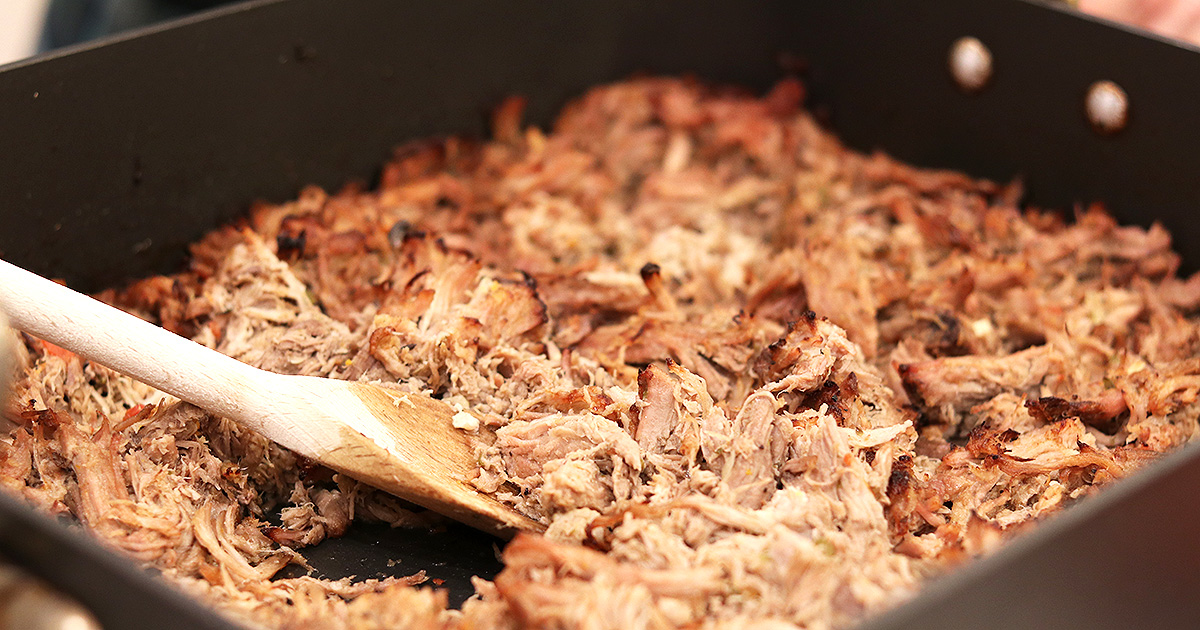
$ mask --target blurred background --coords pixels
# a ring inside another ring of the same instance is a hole
[[[25,57],[35,51],[49,0],[4,0],[0,5],[0,63],[4,63]]]
[[[223,4],[229,4],[233,0],[0,0],[0,64],[24,58],[40,51],[50,50],[170,19]]]
[[[0,0],[0,65],[41,52],[142,26],[223,4],[229,4],[232,0]],[[1065,0],[1087,12],[1150,29],[1163,35],[1200,44],[1200,0]]]

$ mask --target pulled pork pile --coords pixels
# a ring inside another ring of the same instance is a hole
[[[480,415],[478,487],[549,525],[545,536],[519,536],[502,552],[506,568],[459,610],[447,610],[444,592],[418,586],[424,577],[363,581],[271,578],[282,566],[305,562],[298,551],[365,519],[422,527],[436,517],[309,463],[245,430],[46,343],[23,338],[25,373],[9,416],[17,425],[0,446],[0,483],[50,512],[77,516],[95,535],[251,625],[267,627],[641,628],[742,626],[828,628],[848,625],[907,597],[929,576],[993,548],[1008,535],[1196,436],[1199,413],[1200,277],[1180,280],[1166,231],[1119,226],[1098,207],[1073,217],[1019,207],[1019,189],[849,151],[801,110],[802,85],[785,80],[763,98],[685,80],[650,78],[597,88],[566,108],[550,134],[522,126],[519,98],[498,108],[492,141],[432,140],[406,145],[384,170],[378,190],[306,191],[294,202],[256,207],[245,224],[219,230],[194,246],[191,267],[180,275],[146,279],[103,298],[248,363],[278,372],[378,381],[432,394]]]

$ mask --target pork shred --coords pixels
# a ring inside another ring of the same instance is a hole
[[[506,568],[457,611],[421,575],[385,580],[271,579],[283,565],[303,562],[303,550],[363,519],[425,527],[437,518],[312,464],[247,431],[50,345],[25,337],[17,395],[5,416],[16,425],[0,446],[0,483],[45,510],[76,518],[98,537],[253,627],[494,628],[845,627],[905,599],[930,576],[991,550],[1014,533],[1196,436],[1200,404],[1200,277],[1182,278],[1165,230],[1118,226],[1098,205],[1064,215],[1019,206],[1020,189],[846,150],[802,110],[803,86],[786,80],[762,97],[673,78],[644,78],[596,88],[568,106],[548,133],[522,123],[520,98],[498,107],[492,141],[455,138],[414,142],[398,150],[373,191],[354,186],[334,194],[309,187],[292,203],[258,205],[243,224],[218,230],[193,247],[190,269],[105,293],[102,298],[248,363],[281,372],[373,381],[434,395],[480,416],[477,486],[547,524],[546,536],[521,535],[502,551]]]

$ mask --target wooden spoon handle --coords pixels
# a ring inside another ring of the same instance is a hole
[[[395,392],[364,384],[304,376],[285,376],[259,370],[10,264],[0,260],[0,308],[18,328],[236,422],[296,452],[390,492],[487,531],[507,535],[519,530],[540,531],[543,525],[480,493],[469,482],[475,468],[474,452],[466,437],[452,426],[453,408],[423,395]]]
[[[263,431],[261,416],[251,413],[247,393],[270,386],[271,374],[261,371],[80,293],[0,260],[0,310],[7,315],[12,326],[213,412],[236,420],[255,430]]]

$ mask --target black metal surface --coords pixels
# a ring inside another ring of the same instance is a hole
[[[235,630],[239,628],[213,611],[167,586],[164,581],[135,567],[131,562],[108,551],[77,528],[68,527],[30,509],[28,505],[0,491],[0,546],[6,559],[16,562],[33,574],[47,581],[88,608],[102,625],[109,630],[167,628],[178,630]]]
[[[305,557],[314,570],[313,577],[333,579],[352,577],[362,579],[409,576],[424,570],[429,580],[426,584],[447,590],[449,603],[454,608],[475,593],[470,581],[471,576],[493,577],[503,567],[497,556],[503,542],[496,538],[465,526],[455,525],[437,531],[398,529],[376,524],[355,524],[343,537],[326,541],[315,547],[304,550]],[[295,577],[308,574],[298,566],[291,566],[280,572],[279,577]]]
[[[1200,198],[1192,153],[1200,138],[1193,103],[1200,101],[1200,53],[1036,4],[1014,0],[898,0],[785,2],[585,1],[566,3],[441,3],[382,0],[266,0],[62,55],[15,65],[0,76],[0,255],[85,289],[177,266],[187,243],[240,213],[254,198],[287,199],[306,183],[336,186],[351,179],[370,179],[391,148],[407,139],[439,133],[482,133],[484,113],[508,93],[528,95],[532,120],[545,124],[564,101],[596,83],[623,78],[636,71],[680,73],[762,89],[778,77],[780,56],[804,61],[812,101],[852,147],[881,148],[919,164],[954,168],[1002,180],[1021,175],[1035,203],[1058,206],[1104,198],[1125,221],[1162,220],[1193,263],[1200,259],[1200,224],[1190,216]],[[893,627],[932,627],[924,616],[944,611],[955,628],[989,621],[949,613],[1000,615],[1009,627],[1074,628],[1066,612],[1091,611],[1092,627],[1117,627],[1134,618],[1140,627],[1188,627],[1197,617],[1186,596],[1200,587],[1200,520],[1190,497],[1200,485],[1200,456],[1193,450],[1080,507],[989,561],[945,579],[913,607],[889,616]],[[1131,127],[1109,139],[1093,134],[1082,116],[1084,88],[1101,77],[1120,82],[1132,99]],[[947,48],[961,35],[975,35],[991,48],[997,68],[990,87],[971,97],[954,88],[946,69]],[[350,538],[322,571],[332,576],[378,574],[378,564],[341,564],[342,552],[372,562],[396,559],[403,531],[363,532]],[[472,566],[480,551],[449,543],[446,562]],[[1138,585],[1117,591],[1096,575],[1137,575]],[[459,575],[445,574],[450,588],[466,588]],[[1012,611],[1018,595],[1038,603]],[[1150,615],[1125,616],[1142,607],[1158,606]],[[974,608],[955,608],[955,602],[978,602]]]

